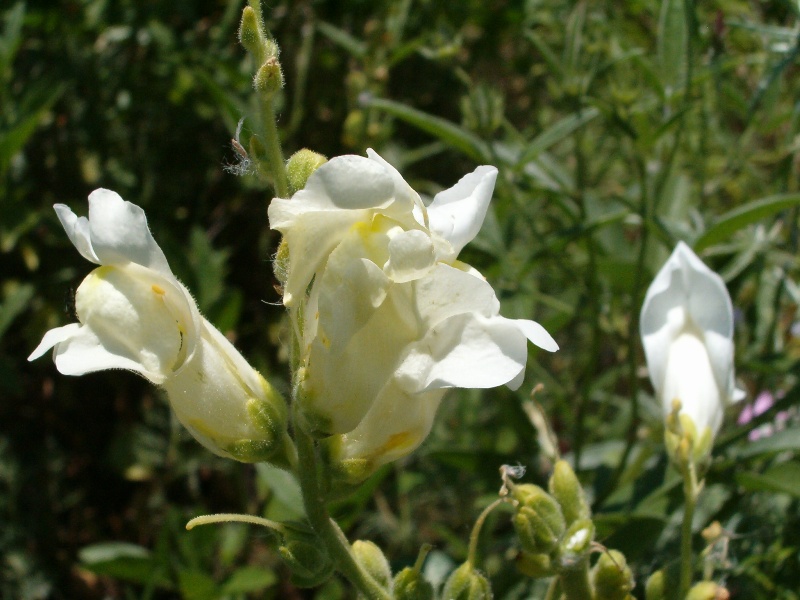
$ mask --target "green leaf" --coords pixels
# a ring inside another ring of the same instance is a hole
[[[688,51],[688,36],[685,13],[684,0],[662,0],[658,31],[657,47],[658,53],[658,60],[662,77],[662,82],[667,90],[674,91],[685,82]]]
[[[316,24],[318,31],[329,39],[343,48],[355,57],[360,58],[365,56],[367,51],[367,46],[362,42],[343,30],[323,21],[318,21]]]
[[[749,491],[760,491],[784,493],[800,498],[800,461],[790,461],[776,465],[763,474],[753,472],[737,473],[735,477],[737,483]]]
[[[777,432],[767,437],[751,442],[749,442],[732,450],[730,458],[738,459],[755,457],[789,450],[794,451],[800,449],[800,427],[795,427]]]
[[[96,574],[109,576],[121,580],[142,584],[148,584],[153,583],[160,588],[171,589],[172,585],[168,578],[158,569],[158,562],[149,550],[143,547],[133,544],[121,542],[111,542],[91,545],[83,548],[79,551],[79,558],[84,568]]]
[[[192,570],[183,570],[178,573],[179,584],[182,596],[186,600],[217,600],[220,595],[213,578],[204,572]]]
[[[271,586],[278,582],[278,578],[273,571],[265,568],[253,566],[246,566],[236,570],[228,580],[222,585],[222,590],[224,594],[241,594],[259,591]]]
[[[791,193],[772,196],[751,202],[737,208],[721,216],[697,241],[694,245],[694,249],[698,252],[710,246],[727,240],[737,231],[745,227],[768,217],[783,210],[800,205],[800,193]]]
[[[23,311],[27,308],[28,304],[34,293],[34,286],[30,284],[23,284],[15,287],[8,295],[0,307],[0,339],[2,337],[15,318]]]
[[[452,122],[428,114],[400,103],[384,99],[370,98],[364,101],[365,106],[383,111],[408,123],[438,138],[452,148],[461,152],[477,162],[487,163],[492,161],[491,153],[486,143],[476,136]]]
[[[37,102],[37,106],[27,115],[5,132],[0,132],[0,174],[4,173],[14,155],[21,150],[27,141],[37,128],[43,116],[60,96],[64,90],[64,86],[55,86],[44,98]]]
[[[577,129],[597,117],[601,112],[596,108],[592,107],[577,112],[561,119],[535,137],[527,146],[525,151],[519,160],[517,166],[521,167],[533,160],[544,151],[555,144],[561,141]]]
[[[292,474],[266,463],[258,463],[256,466],[259,482],[265,484],[278,501],[291,511],[296,519],[301,519],[305,517],[305,513],[301,490],[299,484]]]

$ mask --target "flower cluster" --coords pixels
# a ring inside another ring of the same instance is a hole
[[[216,454],[248,462],[268,459],[282,450],[286,434],[286,404],[260,374],[252,368],[223,335],[201,316],[193,298],[172,272],[163,253],[150,233],[143,210],[110,190],[98,189],[89,196],[89,218],[78,218],[67,206],[58,204],[54,208],[69,238],[83,257],[100,266],[91,272],[76,290],[75,307],[79,322],[48,331],[28,360],[34,360],[53,347],[56,366],[63,375],[79,375],[107,369],[124,369],[133,371],[165,389],[177,417],[198,441]]]
[[[457,260],[458,253],[478,233],[487,211],[497,173],[494,167],[481,166],[426,205],[393,167],[371,150],[368,157],[337,156],[317,169],[291,199],[274,199],[269,208],[270,226],[284,234],[280,271],[285,271],[284,303],[290,310],[300,344],[299,400],[306,429],[319,437],[331,436],[327,443],[330,459],[352,480],[361,479],[380,465],[408,454],[427,437],[439,404],[448,388],[488,388],[506,384],[515,389],[521,384],[527,357],[527,340],[550,352],[558,346],[542,326],[532,321],[508,319],[499,315],[499,303],[491,286],[474,268]]]

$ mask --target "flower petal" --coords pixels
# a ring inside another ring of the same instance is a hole
[[[309,178],[305,188],[299,191],[293,196],[292,200],[310,208],[323,209],[336,208],[350,210],[373,208],[381,208],[387,206],[394,200],[395,190],[395,183],[391,175],[382,164],[368,158],[354,155],[345,155],[332,159],[318,168]]]
[[[89,195],[89,221],[91,244],[100,263],[104,265],[122,265],[131,262],[147,267],[174,278],[165,256],[150,233],[144,211],[139,207],[122,199],[117,193],[104,189],[97,189]]]
[[[483,222],[490,202],[498,172],[495,167],[484,165],[462,178],[455,186],[436,195],[428,208],[428,213],[431,231],[448,240],[453,248],[455,257],[465,245],[476,236]]]
[[[554,352],[558,350],[559,346],[549,333],[545,330],[543,326],[536,322],[531,320],[523,320],[519,319],[513,321],[528,340],[538,347],[550,352]]]
[[[101,264],[100,260],[97,256],[92,246],[89,221],[86,217],[79,217],[67,206],[63,204],[55,204],[54,208],[61,223],[70,240],[82,256],[91,262],[97,264]]]
[[[386,273],[395,282],[402,283],[418,279],[428,272],[433,265],[435,260],[434,247],[429,235],[425,232],[418,230],[403,231],[391,237],[388,246],[390,257],[385,266]]]
[[[73,323],[47,331],[40,343],[28,358],[28,361],[32,361],[44,355],[44,353],[60,343],[73,336],[82,326],[78,323]]]

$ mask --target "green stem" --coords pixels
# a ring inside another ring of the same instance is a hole
[[[290,194],[287,174],[280,141],[272,98],[263,93],[261,96],[261,106],[267,156],[271,173],[273,177],[275,192],[278,197],[283,198],[289,198]]]
[[[680,598],[684,598],[691,587],[693,570],[692,531],[692,525],[699,489],[694,461],[690,458],[686,467],[681,469],[684,480],[684,486],[685,504],[681,534],[680,571]]]
[[[584,558],[579,564],[572,568],[562,571],[559,576],[562,589],[566,600],[591,600],[594,596],[591,584],[589,578],[589,563],[588,558]]]
[[[317,462],[313,439],[299,427],[295,427],[295,437],[298,451],[299,467],[297,471],[307,516],[311,525],[323,542],[339,572],[343,575],[369,600],[391,600],[388,592],[378,585],[370,575],[363,571],[352,555],[348,541],[339,527],[329,516],[317,479]]]
[[[498,506],[506,501],[504,498],[499,498],[486,507],[478,517],[470,534],[467,561],[467,562],[474,570],[477,556],[477,549],[480,532],[485,521],[489,514]]]

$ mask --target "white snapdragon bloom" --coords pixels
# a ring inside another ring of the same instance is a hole
[[[455,259],[462,248],[477,234],[487,211],[497,173],[495,167],[483,166],[461,179],[453,188],[439,193],[427,207],[393,167],[370,149],[368,158],[347,155],[333,159],[318,168],[291,199],[274,199],[269,208],[270,226],[283,233],[288,255],[283,297],[299,333],[304,378],[299,398],[307,429],[319,436],[338,434],[327,443],[333,461],[343,465],[356,480],[380,465],[410,453],[428,436],[438,405],[448,387],[488,388],[506,384],[515,389],[522,383],[529,341],[551,352],[558,346],[542,326],[532,321],[507,319],[499,315],[499,303],[492,288],[475,269]]]
[[[136,372],[166,390],[172,407],[181,422],[199,442],[218,455],[245,461],[265,460],[283,447],[285,439],[286,408],[284,402],[258,372],[254,370],[223,335],[201,316],[193,298],[172,272],[163,253],[151,235],[142,209],[109,190],[98,189],[89,196],[89,218],[76,216],[66,205],[57,204],[54,208],[69,238],[84,258],[100,266],[87,276],[75,292],[75,308],[79,322],[48,331],[28,360],[36,359],[52,348],[56,366],[63,375],[79,375],[107,369],[124,369]]]
[[[672,411],[674,399],[681,402],[681,414],[690,418],[700,439],[708,445],[721,426],[725,405],[742,398],[743,392],[735,388],[734,377],[733,311],[730,297],[721,277],[708,268],[685,243],[679,242],[673,253],[657,275],[647,291],[640,318],[641,334],[651,380],[666,417]]]

